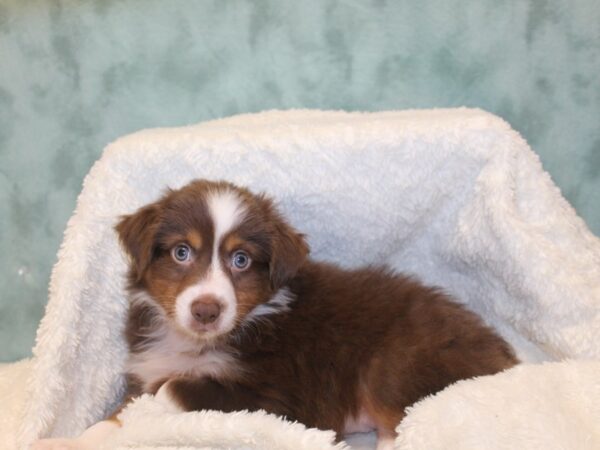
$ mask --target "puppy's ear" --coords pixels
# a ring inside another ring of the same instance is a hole
[[[301,266],[305,261],[309,252],[309,247],[305,240],[304,236],[283,221],[277,220],[275,224],[275,233],[272,242],[272,251],[270,265],[270,273],[271,285],[275,290],[285,285],[289,280],[295,276]]]
[[[159,218],[159,208],[155,203],[142,208],[135,213],[130,215],[123,216],[120,221],[115,227],[122,245],[133,261],[133,266],[136,281],[140,280],[151,261],[155,248],[155,237],[158,226]]]

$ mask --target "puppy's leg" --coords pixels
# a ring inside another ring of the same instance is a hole
[[[30,450],[96,450],[107,438],[111,434],[116,430],[120,428],[121,424],[116,416],[130,403],[132,397],[128,397],[118,409],[107,419],[92,425],[76,438],[69,439],[63,438],[59,438],[41,439],[36,441],[31,445]]]
[[[167,398],[168,402],[186,411],[207,410],[216,410],[226,412],[245,410],[254,411],[263,408],[261,398],[258,394],[243,386],[235,383],[222,383],[209,378],[195,379],[187,378],[173,379],[164,385],[165,391],[157,393],[157,397]]]
[[[393,430],[381,430],[381,429],[377,431],[377,445],[376,450],[393,450],[395,447],[395,439],[397,435]]]

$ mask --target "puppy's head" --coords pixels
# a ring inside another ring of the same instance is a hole
[[[195,337],[210,339],[229,332],[262,304],[273,298],[297,272],[308,254],[308,247],[303,237],[282,219],[270,200],[225,182],[201,181],[193,182],[178,190],[168,192],[158,201],[142,208],[132,215],[124,216],[116,227],[121,243],[131,259],[129,276],[131,291],[144,293],[143,298],[154,303],[174,326]]]

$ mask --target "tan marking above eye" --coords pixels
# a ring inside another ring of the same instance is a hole
[[[257,260],[257,255],[261,255],[261,252],[257,245],[252,242],[243,239],[236,234],[232,234],[226,237],[222,245],[222,252],[229,257],[236,251],[243,250],[251,256],[253,260]]]
[[[244,247],[245,241],[240,238],[236,235],[234,234],[229,236],[225,239],[225,240],[223,244],[223,249],[225,250],[226,254],[230,254],[241,247]]]
[[[197,251],[201,248],[203,244],[203,240],[201,234],[195,230],[192,230],[187,233],[186,238],[187,242],[189,243],[191,247]]]

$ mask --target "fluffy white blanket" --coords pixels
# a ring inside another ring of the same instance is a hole
[[[126,264],[112,228],[118,216],[156,199],[167,186],[178,188],[194,178],[226,179],[274,196],[296,227],[308,234],[313,256],[351,266],[382,262],[446,289],[478,313],[512,343],[525,364],[498,375],[462,381],[415,405],[400,425],[397,445],[402,449],[499,448],[600,448],[600,243],[564,199],[524,140],[501,119],[479,110],[459,109],[373,113],[293,111],[244,115],[182,128],[146,130],[123,138],[110,145],[88,174],[75,212],[69,222],[51,281],[49,303],[38,333],[33,361],[0,370],[0,438],[9,448],[22,447],[38,436],[73,436],[108,412],[118,402],[123,390],[121,370],[127,351],[121,332],[127,306],[123,288]],[[200,412],[172,415],[149,397],[143,397],[123,413],[124,424],[108,448],[182,448],[320,449],[345,447],[334,444],[332,432],[311,430],[267,414]],[[358,438],[353,445],[368,446],[373,440]]]

